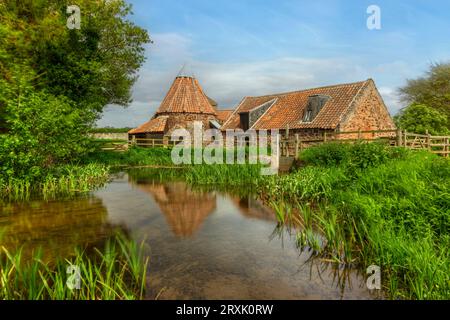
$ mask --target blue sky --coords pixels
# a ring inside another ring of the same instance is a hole
[[[115,106],[108,107],[102,119],[98,121],[98,126],[135,126],[144,122],[155,112],[174,78],[184,64],[197,77],[207,94],[219,103],[220,108],[232,108],[245,96],[258,95],[297,90],[318,86],[358,81],[370,78],[374,79],[391,113],[395,114],[403,105],[398,99],[397,88],[405,84],[406,79],[418,77],[424,73],[432,62],[450,61],[450,0],[397,0],[393,1],[365,0],[264,1],[248,0],[150,0],[128,0],[133,6],[134,15],[129,18],[148,31],[155,44],[148,45],[146,52],[147,60],[139,73],[140,77],[133,90],[133,103],[126,109]],[[366,22],[369,16],[367,9],[372,4],[381,8],[381,30],[368,30]]]

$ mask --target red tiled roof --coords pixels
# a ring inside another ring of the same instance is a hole
[[[131,130],[128,132],[129,134],[148,133],[160,133],[164,132],[165,129],[168,116],[159,116],[159,117],[152,119],[151,120],[136,128]]]
[[[224,123],[229,117],[232,114],[233,110],[217,110],[217,116],[216,116],[219,121],[219,122]]]
[[[183,76],[175,77],[175,79],[167,94],[156,113],[156,115],[160,114],[175,113],[198,113],[215,115],[216,111],[203,91],[199,83],[195,78]]]
[[[259,120],[253,125],[253,129],[277,129],[286,128],[289,124],[289,128],[312,128],[333,129],[337,127],[343,117],[349,109],[354,99],[361,90],[368,85],[371,80],[367,81],[316,88],[287,93],[256,97],[247,97],[243,100],[223,126],[222,129],[234,129],[240,127],[240,122],[239,113],[246,112],[267,102],[275,98],[275,102]],[[330,98],[317,115],[312,122],[305,123],[301,121],[303,117],[310,96],[319,94],[330,96]]]

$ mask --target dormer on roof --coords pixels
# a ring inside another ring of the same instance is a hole
[[[328,101],[331,97],[327,95],[320,94],[316,94],[308,97],[308,102],[303,117],[302,122],[312,122]]]

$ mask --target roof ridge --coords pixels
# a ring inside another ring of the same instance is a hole
[[[312,90],[323,89],[338,87],[345,86],[360,84],[364,84],[373,79],[370,78],[363,81],[352,82],[340,84],[330,85],[318,87],[313,87],[305,89],[292,91],[285,92],[281,93],[271,94],[259,96],[247,96],[244,98],[259,98],[274,97],[278,97],[290,94],[303,92]]]
[[[278,101],[279,97],[277,97],[273,99],[268,101],[258,107],[262,107],[265,104],[271,102],[272,102],[271,104],[266,110],[256,121],[252,126],[251,129],[255,128],[258,123],[272,108]],[[253,108],[252,110],[254,110]]]
[[[216,114],[215,107],[211,105],[203,89],[198,81],[195,77],[177,76],[173,82],[156,112],[156,114],[171,113],[176,113],[180,112],[184,113],[209,114],[214,115]]]
[[[231,119],[237,112],[238,109],[239,111],[239,107],[245,102],[248,97],[246,96],[244,96],[237,106],[235,107],[237,108],[232,109],[232,112],[228,118],[222,125],[222,127],[225,127]]]

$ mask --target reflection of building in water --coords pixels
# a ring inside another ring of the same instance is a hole
[[[163,213],[174,234],[180,237],[191,237],[201,226],[206,217],[216,209],[216,196],[211,193],[205,193],[191,190],[185,183],[178,182],[164,185],[151,183],[138,185],[139,189],[152,195],[158,205]]]
[[[233,197],[232,200],[242,214],[247,217],[252,218],[271,221],[275,220],[274,212],[264,205],[261,200],[250,197]]]
[[[100,199],[93,197],[81,197],[67,201],[51,201],[37,200],[26,203],[20,203],[0,204],[0,212],[5,213],[0,215],[0,227],[3,231],[0,244],[11,250],[24,246],[24,257],[30,255],[32,251],[41,248],[45,259],[51,260],[56,257],[68,257],[73,254],[76,248],[82,249],[94,247],[103,248],[105,241],[119,229],[125,233],[128,231],[122,226],[111,225],[108,221],[107,211]]]

